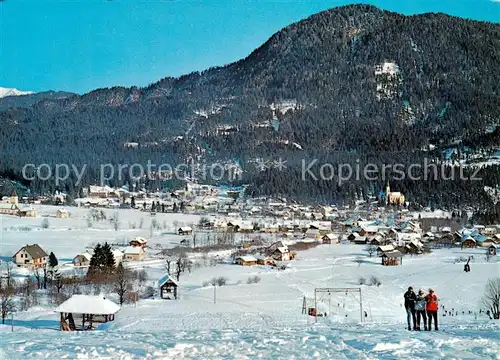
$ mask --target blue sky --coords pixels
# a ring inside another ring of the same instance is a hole
[[[167,76],[175,76],[217,65],[224,65],[246,56],[269,38],[272,34],[291,23],[302,19],[316,12],[337,6],[357,2],[318,0],[102,0],[4,0],[0,5],[0,86],[36,91],[52,90],[64,90],[82,93],[96,88],[116,86],[143,86]],[[361,2],[375,5],[388,10],[411,14],[427,12],[444,12],[452,15],[500,23],[500,3],[489,0],[367,0]]]

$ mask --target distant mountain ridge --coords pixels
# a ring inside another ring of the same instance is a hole
[[[34,92],[26,91],[21,91],[17,89],[13,88],[8,88],[0,87],[0,98],[3,98],[9,96],[15,96],[32,94]]]
[[[32,106],[40,101],[45,100],[57,100],[66,98],[75,94],[69,92],[59,91],[47,91],[35,93],[33,92],[23,92],[17,91],[16,95],[5,95],[4,97],[0,96],[0,111],[5,111],[12,108],[27,108]]]
[[[232,64],[174,78],[165,78],[144,88],[114,87],[56,99],[43,99],[26,108],[9,109],[0,113],[0,151],[5,158],[0,166],[5,169],[19,169],[27,162],[69,162],[94,166],[104,162],[172,163],[194,159],[200,162],[229,162],[245,168],[245,172],[251,175],[251,164],[259,158],[282,156],[288,159],[290,167],[298,156],[340,161],[349,154],[359,156],[383,154],[386,161],[401,159],[405,153],[412,157],[426,147],[453,144],[494,145],[499,137],[500,115],[500,25],[457,18],[441,14],[406,16],[381,10],[370,5],[350,5],[322,12],[284,28],[244,59]],[[286,192],[292,187],[283,185],[281,189]]]

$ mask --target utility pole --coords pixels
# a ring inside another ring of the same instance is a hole
[[[362,321],[363,323],[363,313],[362,298],[361,288],[359,288],[360,302],[359,300],[360,306],[361,323]]]
[[[13,326],[13,312],[11,312],[11,331],[12,333],[14,329]]]
[[[216,304],[216,285],[214,282],[214,304]]]

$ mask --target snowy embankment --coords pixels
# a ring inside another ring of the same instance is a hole
[[[39,358],[144,359],[219,359],[223,358],[236,359],[313,359],[379,359],[383,358],[420,359],[498,359],[500,352],[499,327],[492,324],[485,325],[473,323],[460,325],[438,332],[411,333],[391,327],[372,324],[347,326],[334,324],[286,328],[278,328],[174,331],[126,331],[89,332],[81,333],[62,333],[50,331],[39,331],[35,334],[25,333],[2,333],[0,358],[11,359],[28,357]]]

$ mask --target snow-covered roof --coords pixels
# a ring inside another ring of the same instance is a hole
[[[322,237],[327,237],[328,239],[333,240],[337,239],[337,235],[332,233],[328,233],[330,234],[326,234]]]
[[[289,251],[288,247],[284,246],[283,247],[279,247],[275,250],[278,251],[281,253],[288,253]]]
[[[166,282],[170,280],[173,283],[178,286],[178,282],[172,277],[167,273],[159,279],[157,283],[158,288],[159,287],[163,286]]]
[[[403,257],[403,254],[399,251],[395,250],[393,251],[385,252],[381,255],[384,257],[395,258],[399,258]]]
[[[84,314],[105,315],[114,314],[120,310],[120,306],[102,296],[82,295],[73,295],[72,297],[64,302],[56,308],[55,312],[70,313]]]
[[[191,231],[192,231],[192,228],[187,226],[185,227],[180,227],[179,230],[184,232]]]
[[[124,254],[129,254],[138,255],[142,253],[142,247],[137,247],[129,246],[124,249]]]
[[[83,252],[85,253],[81,253],[75,256],[75,258],[79,256],[81,256],[85,258],[86,260],[90,261],[92,256],[92,255],[87,252]]]
[[[388,252],[393,251],[395,250],[393,245],[387,245],[383,246],[379,246],[377,249],[383,252]]]
[[[144,244],[147,243],[147,239],[146,239],[142,237],[136,237],[131,241],[136,241],[136,242]]]
[[[248,255],[244,256],[240,256],[235,259],[240,259],[245,262],[255,262],[258,260],[253,256]]]
[[[238,224],[239,228],[245,230],[253,230],[253,226],[252,222],[248,221],[242,221],[242,222]]]
[[[412,244],[418,248],[422,248],[423,246],[422,242],[421,242],[418,240],[414,240],[409,243]]]
[[[476,240],[471,236],[469,236],[467,237],[462,239],[462,241],[473,241],[475,244]]]

